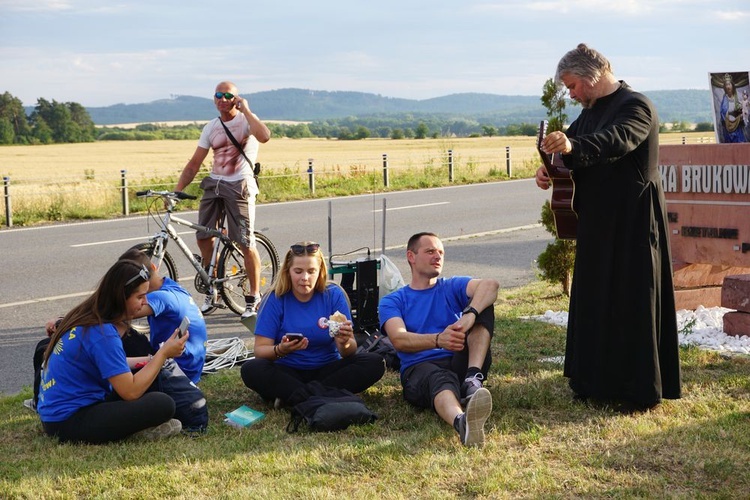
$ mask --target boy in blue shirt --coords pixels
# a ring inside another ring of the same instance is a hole
[[[143,251],[136,249],[131,249],[121,255],[119,259],[125,259],[144,264],[152,270],[149,286],[149,291],[146,297],[147,303],[136,315],[136,317],[147,317],[150,331],[150,340],[152,351],[158,350],[160,344],[168,339],[181,322],[184,317],[188,317],[190,323],[188,328],[190,335],[183,354],[173,359],[191,381],[197,385],[200,379],[206,355],[207,330],[204,318],[189,292],[177,283],[169,278],[160,276],[148,257]]]

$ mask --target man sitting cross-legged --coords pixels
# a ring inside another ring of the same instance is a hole
[[[492,402],[491,393],[482,386],[491,364],[490,342],[494,327],[494,306],[499,286],[496,280],[465,277],[440,278],[444,257],[443,244],[435,234],[423,232],[414,235],[409,240],[406,253],[412,276],[410,284],[382,298],[379,307],[380,323],[398,352],[401,363],[401,376],[404,398],[415,406],[434,409],[441,418],[454,426],[465,446],[483,446],[485,438],[484,425],[491,412]]]

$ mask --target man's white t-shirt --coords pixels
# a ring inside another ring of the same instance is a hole
[[[213,162],[214,168],[210,177],[227,181],[236,181],[248,177],[248,186],[252,194],[257,195],[259,191],[253,175],[253,167],[246,160],[225,132],[224,128],[217,117],[206,124],[203,129],[198,144],[199,148],[212,149],[214,153]],[[248,121],[242,113],[237,113],[233,119],[224,123],[238,142],[243,146],[245,154],[254,165],[256,161],[259,149],[259,141],[250,133]],[[226,167],[231,165],[233,173],[229,175],[215,174],[216,166]]]

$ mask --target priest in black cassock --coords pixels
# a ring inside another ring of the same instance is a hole
[[[548,153],[560,153],[565,166],[571,170],[575,187],[574,208],[578,215],[576,255],[569,310],[564,372],[577,398],[602,401],[631,412],[654,408],[663,398],[676,399],[682,395],[675,305],[665,199],[658,170],[659,122],[655,108],[649,99],[615,78],[609,62],[603,55],[582,43],[560,59],[555,78],[584,109],[565,132],[552,132],[543,140],[542,149]],[[543,189],[550,187],[550,179],[542,166],[536,174],[537,185]]]

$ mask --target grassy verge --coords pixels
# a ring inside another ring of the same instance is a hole
[[[0,399],[0,454],[0,496],[27,498],[73,498],[82,497],[149,498],[176,497],[211,498],[533,498],[546,497],[748,498],[750,479],[743,469],[750,460],[750,386],[748,357],[723,357],[717,353],[693,349],[681,350],[685,398],[666,402],[652,412],[630,416],[573,402],[560,366],[540,359],[564,353],[564,329],[518,317],[566,308],[566,300],[547,284],[535,283],[522,288],[501,291],[496,308],[496,334],[492,346],[495,362],[487,386],[493,394],[494,410],[488,422],[488,443],[483,450],[462,448],[454,431],[431,412],[415,410],[402,400],[397,374],[389,373],[363,396],[380,418],[375,424],[327,434],[286,434],[287,412],[270,409],[243,385],[236,368],[205,377],[201,384],[211,406],[211,427],[207,435],[194,439],[179,437],[155,443],[129,442],[103,446],[61,445],[43,435],[37,417],[20,405],[31,391]],[[243,404],[268,412],[264,421],[240,431],[222,424],[223,414]]]

